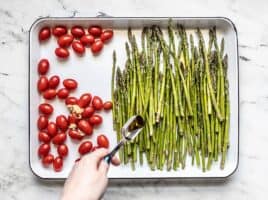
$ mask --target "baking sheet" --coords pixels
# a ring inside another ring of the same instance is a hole
[[[38,132],[36,124],[38,116],[38,105],[45,100],[37,93],[36,84],[39,76],[37,72],[37,63],[42,58],[47,58],[50,62],[50,69],[48,73],[49,77],[56,74],[60,76],[61,80],[68,78],[73,78],[77,80],[79,84],[78,89],[74,91],[71,95],[78,96],[85,92],[89,92],[95,95],[101,96],[104,100],[110,100],[110,87],[112,64],[112,53],[115,48],[117,53],[118,66],[123,66],[126,59],[125,48],[124,44],[127,40],[127,28],[132,27],[134,33],[139,35],[143,26],[158,25],[164,29],[167,27],[169,18],[112,18],[43,18],[36,21],[31,27],[29,41],[29,155],[30,167],[34,174],[41,178],[48,179],[63,179],[67,177],[71,169],[75,159],[79,157],[77,150],[79,143],[71,141],[69,137],[66,142],[69,147],[69,155],[64,161],[64,166],[62,171],[58,173],[54,172],[52,168],[44,168],[37,155],[37,150],[39,143],[37,136]],[[224,37],[225,41],[225,51],[229,57],[228,64],[229,62],[228,76],[230,87],[231,114],[230,119],[230,147],[228,151],[225,169],[221,170],[218,163],[213,163],[211,170],[204,173],[201,169],[191,165],[189,158],[183,171],[182,169],[168,171],[164,170],[151,171],[145,162],[141,167],[138,163],[134,172],[129,165],[122,165],[118,167],[111,166],[108,175],[111,178],[205,178],[209,179],[218,178],[224,178],[230,176],[236,169],[238,165],[239,147],[239,109],[238,101],[239,97],[237,33],[233,24],[228,18],[210,17],[208,18],[172,18],[173,22],[181,24],[185,26],[187,32],[194,32],[199,26],[207,39],[208,33],[208,29],[213,26],[217,27],[218,38]],[[69,28],[75,25],[81,25],[85,27],[92,25],[97,24],[105,28],[110,28],[114,29],[114,38],[103,50],[98,56],[93,56],[88,47],[84,56],[77,56],[70,48],[70,57],[65,61],[61,61],[55,56],[54,51],[57,46],[56,37],[51,37],[48,42],[40,44],[38,40],[38,33],[41,28],[45,26],[53,27],[60,24],[65,25]],[[116,135],[112,130],[112,118],[111,113],[101,112],[105,122],[99,128],[95,130],[93,136],[89,138],[96,144],[96,136],[104,132],[109,138],[111,148],[116,144]],[[69,114],[63,102],[57,99],[51,101],[55,110],[50,120],[54,120],[57,114]],[[56,148],[52,148],[52,153],[56,152]]]

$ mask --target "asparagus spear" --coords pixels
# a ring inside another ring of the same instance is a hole
[[[209,66],[208,60],[207,51],[205,47],[205,44],[203,36],[199,28],[197,31],[199,38],[199,44],[201,48],[204,61],[205,67],[206,76],[207,76],[208,85],[210,93],[213,106],[220,121],[224,120],[223,119],[222,115],[216,101],[215,95],[213,91],[211,80]]]

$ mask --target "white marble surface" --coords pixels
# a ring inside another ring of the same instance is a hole
[[[267,62],[268,54],[268,0],[230,0],[220,1],[210,0],[202,1],[186,0],[182,1],[160,0],[126,0],[122,1],[88,0],[47,0],[43,1],[37,0],[0,0],[0,126],[1,130],[0,137],[0,150],[1,154],[0,171],[0,200],[25,199],[31,200],[38,199],[58,199],[63,183],[42,182],[35,178],[29,169],[28,160],[28,134],[27,125],[28,121],[27,98],[28,48],[28,30],[34,20],[41,16],[86,16],[95,15],[99,10],[114,16],[223,16],[231,18],[238,29],[240,62],[240,162],[238,171],[225,183],[182,182],[170,181],[115,183],[111,183],[104,199],[187,199],[191,200],[204,199],[209,200],[230,199],[266,199],[267,186],[268,152],[267,154],[268,134],[268,66]]]

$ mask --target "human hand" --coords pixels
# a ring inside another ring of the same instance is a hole
[[[101,148],[87,155],[83,156],[79,162],[76,162],[69,176],[64,185],[64,187],[61,200],[96,200],[100,199],[103,194],[104,193],[108,183],[107,173],[109,168],[109,166],[103,159],[104,156],[108,154],[108,149]],[[113,156],[112,164],[118,166],[120,163],[119,159]]]

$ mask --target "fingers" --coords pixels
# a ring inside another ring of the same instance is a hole
[[[101,160],[102,160],[104,156],[108,154],[108,150],[103,148],[100,148],[93,152],[84,156],[83,156],[82,160],[84,160],[90,168],[92,168],[96,170],[99,168],[99,164]]]
[[[98,169],[100,173],[105,174],[106,174],[109,168],[109,164],[105,161],[103,160],[101,161],[100,161],[99,165],[99,169]]]
[[[108,150],[104,148],[99,148],[101,149],[98,149],[93,152],[92,153],[92,159],[96,162],[97,162],[104,158],[104,156],[108,154],[109,153]]]
[[[87,164],[87,167],[93,170],[99,170],[100,166],[103,171],[107,171],[109,165],[105,162],[106,165],[103,165],[101,161],[103,160],[104,156],[106,156],[108,154],[108,150],[104,148],[101,148],[89,154],[85,155],[82,158],[84,164],[84,161],[86,166]],[[111,161],[112,164],[116,166],[118,166],[120,163],[120,161],[118,157],[114,156]]]
[[[120,161],[118,157],[116,156],[114,156],[111,161],[113,165],[117,166],[120,165]]]

